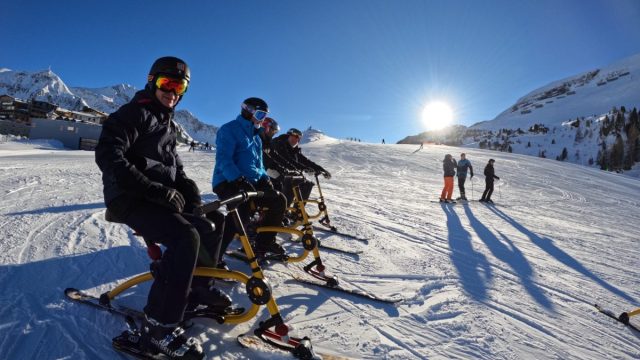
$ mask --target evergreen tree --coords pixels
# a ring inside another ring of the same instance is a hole
[[[623,165],[624,155],[624,143],[621,135],[618,135],[614,144],[611,151],[610,158],[611,169],[616,170],[621,169]]]
[[[577,143],[581,142],[582,141],[584,136],[581,128],[577,128],[575,137],[574,141]]]
[[[562,152],[560,156],[560,160],[562,161],[566,160],[566,159],[568,156],[568,152],[566,147],[564,147]]]

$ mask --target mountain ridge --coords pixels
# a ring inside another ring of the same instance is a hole
[[[59,76],[49,69],[34,72],[22,71],[14,71],[3,67],[0,71],[0,93],[24,100],[35,99],[49,102],[70,110],[80,111],[86,106],[104,112],[108,114],[114,112],[120,107],[130,101],[139,89],[129,84],[119,84],[97,88],[75,87],[68,87]],[[199,142],[215,144],[215,137],[217,133],[218,127],[204,123],[186,109],[180,109],[175,112],[174,120],[187,132],[187,137]]]

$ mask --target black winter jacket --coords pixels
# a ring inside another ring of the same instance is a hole
[[[281,174],[284,174],[288,169],[294,170],[292,165],[287,162],[286,160],[279,156],[279,155],[276,151],[272,150],[272,139],[265,135],[263,131],[260,134],[263,144],[263,164],[265,169],[271,169],[276,171]]]
[[[485,168],[484,171],[484,175],[487,181],[492,182],[495,180],[493,179],[501,179],[497,176],[495,176],[495,172],[494,168],[492,164],[488,163]]]
[[[444,177],[451,177],[455,176],[455,171],[457,167],[457,163],[455,159],[452,158],[448,159],[446,157],[444,161],[443,159],[443,165]]]
[[[326,170],[307,158],[302,154],[299,146],[293,147],[288,143],[288,134],[283,134],[271,140],[271,149],[276,152],[281,157],[297,168],[296,170],[300,170],[311,169],[316,172],[321,172]]]
[[[199,191],[193,181],[189,180],[184,172],[182,163],[176,150],[176,126],[173,120],[173,110],[163,106],[150,91],[143,90],[136,93],[132,100],[110,115],[104,123],[99,141],[95,150],[95,160],[102,173],[104,199],[107,206],[119,197],[119,209],[124,210],[133,202],[143,199],[148,188],[154,182],[176,189],[182,193],[187,203],[200,201]]]

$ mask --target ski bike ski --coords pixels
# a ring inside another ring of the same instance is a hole
[[[103,301],[98,297],[86,293],[74,288],[68,288],[64,291],[66,297],[70,300],[125,317],[130,317],[135,319],[142,320],[145,316],[144,312],[132,308],[118,303],[112,300]],[[185,311],[184,318],[185,321],[195,318],[209,318],[215,320],[220,323],[224,322],[224,316],[241,314],[246,310],[243,308],[230,307],[223,309],[199,308]]]
[[[483,204],[487,206],[501,207],[505,207],[506,208],[510,207],[509,205],[499,204],[497,204],[493,202],[489,202],[477,200],[473,199],[474,200],[467,200],[470,202]]]
[[[317,239],[319,248],[320,248],[349,255],[353,255],[356,256],[361,254],[364,252],[361,250],[349,250],[332,246],[331,245],[327,245],[322,241],[318,240]],[[296,240],[291,239],[286,241],[296,243],[300,243],[300,241],[296,241]]]
[[[315,225],[313,225],[313,229],[316,230],[325,232],[337,235],[343,237],[362,242],[368,245],[369,239],[355,235],[339,231],[337,229],[335,226],[322,227]]]
[[[640,333],[640,328],[633,324],[629,322],[629,316],[627,313],[623,313],[619,316],[616,316],[611,310],[603,308],[603,307],[598,304],[594,304],[594,307],[601,313],[623,324],[639,333]]]
[[[395,304],[403,301],[405,299],[401,297],[382,297],[370,292],[358,289],[354,287],[349,288],[342,285],[340,283],[345,281],[340,280],[335,276],[328,276],[320,272],[313,268],[309,268],[309,266],[305,266],[298,272],[289,273],[295,281],[305,284],[311,285],[345,293],[370,300],[391,304]],[[302,275],[301,271],[311,276]]]
[[[284,354],[289,353],[294,356],[304,359],[341,360],[351,359],[350,357],[346,357],[319,352],[312,348],[308,338],[293,338],[289,337],[288,341],[274,333],[271,332],[259,334],[242,334],[237,337],[237,341],[242,347],[253,350],[268,353]],[[305,353],[307,357],[303,357]]]

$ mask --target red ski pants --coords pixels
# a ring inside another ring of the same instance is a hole
[[[440,199],[446,199],[450,200],[452,199],[454,184],[453,176],[445,176],[444,179],[445,184],[441,194]]]

